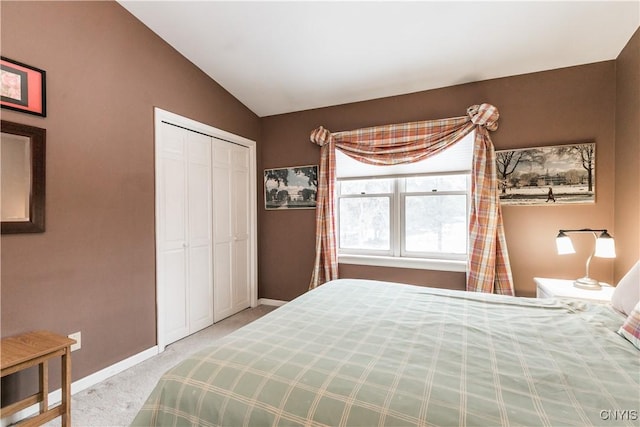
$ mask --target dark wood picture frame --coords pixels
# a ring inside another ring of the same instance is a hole
[[[46,147],[46,129],[26,125],[2,120],[1,123],[1,133],[23,136],[30,139],[31,185],[29,199],[29,216],[27,221],[1,221],[1,225],[0,229],[2,234],[29,233],[37,233],[45,231],[45,169]]]
[[[46,73],[45,71],[5,57],[0,57],[0,107],[39,116],[46,117]]]

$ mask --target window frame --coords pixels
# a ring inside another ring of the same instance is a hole
[[[471,170],[453,171],[401,175],[337,178],[336,183],[336,230],[338,263],[349,264],[379,266],[462,272],[466,271],[469,249],[469,242],[468,227],[470,218],[471,186]],[[406,219],[406,196],[427,196],[466,195],[465,206],[467,232],[466,237],[466,250],[464,254],[433,252],[415,252],[406,250]],[[360,198],[362,197],[389,197],[390,203],[389,221],[390,243],[390,251],[344,248],[340,248],[340,200],[344,198]],[[446,190],[434,192],[406,192],[406,178],[429,176],[446,176],[449,175],[464,175],[466,179],[466,190]],[[342,181],[367,180],[371,179],[393,179],[393,193],[382,193],[341,195],[341,185]]]
[[[336,208],[335,210],[337,218],[336,225],[336,236],[337,240],[336,245],[338,253],[354,255],[385,256],[394,256],[394,243],[393,238],[394,234],[392,229],[395,222],[397,222],[395,215],[396,211],[394,207],[396,203],[396,180],[393,178],[392,192],[390,193],[351,194],[342,196],[340,195],[341,181],[356,181],[370,179],[388,179],[391,177],[379,177],[375,178],[351,178],[336,180]],[[340,200],[343,199],[368,198],[366,197],[389,197],[389,218],[390,246],[389,250],[364,249],[340,248]]]

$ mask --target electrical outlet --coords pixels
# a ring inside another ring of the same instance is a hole
[[[76,340],[76,343],[70,346],[71,352],[81,349],[81,332],[77,332],[68,335],[69,338]]]

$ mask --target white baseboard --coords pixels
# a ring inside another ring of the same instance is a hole
[[[72,383],[71,390],[72,395],[99,383],[158,354],[158,350],[157,346],[155,346],[105,368],[97,372]],[[56,391],[61,394],[61,389]]]
[[[258,298],[258,304],[261,305],[280,306],[281,306],[287,303],[288,301],[277,300],[271,299],[260,298],[259,300]]]
[[[158,347],[155,346],[132,356],[76,381],[71,384],[71,394],[75,394],[93,386],[158,354]],[[39,405],[35,404],[27,408],[1,420],[0,427],[6,427],[20,420],[38,413],[39,409]],[[48,400],[50,406],[56,405],[61,402],[62,394],[61,388],[49,393]]]

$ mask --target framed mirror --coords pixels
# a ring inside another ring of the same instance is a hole
[[[0,147],[0,190],[1,234],[18,233],[31,233],[44,232],[45,228],[45,150],[46,130],[41,128],[1,120]]]

